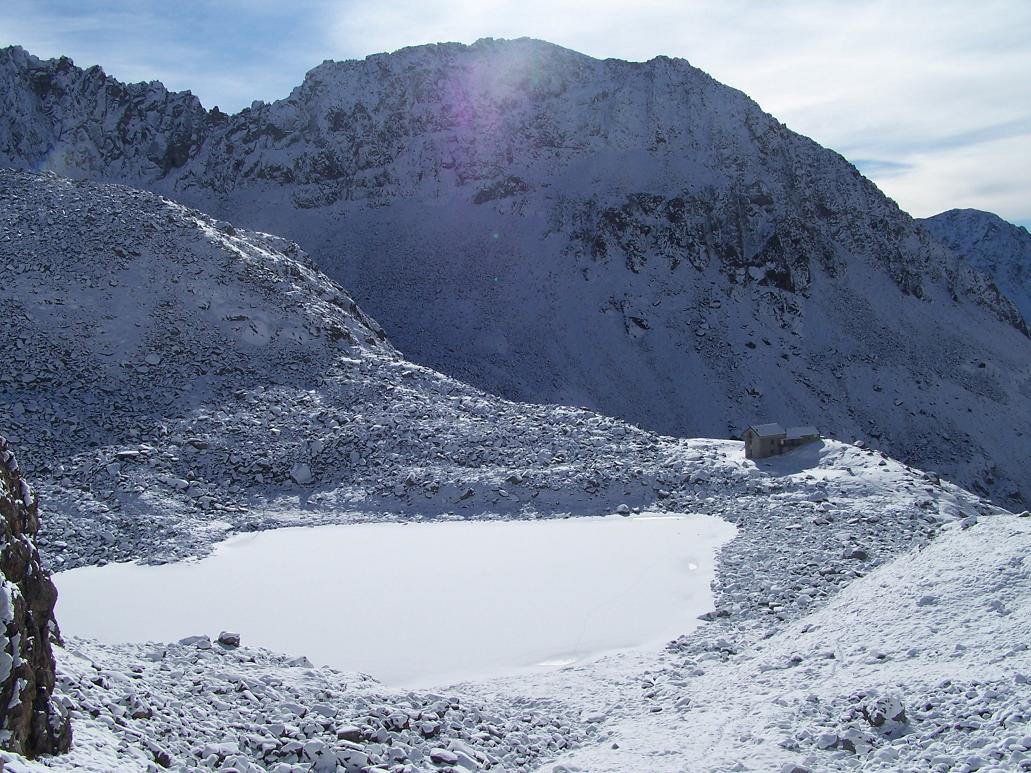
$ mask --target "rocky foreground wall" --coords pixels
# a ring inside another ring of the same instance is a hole
[[[34,539],[39,527],[37,504],[32,490],[21,476],[17,461],[5,438],[0,436],[0,586],[0,747],[29,757],[68,750],[71,742],[71,729],[67,714],[52,701],[55,678],[55,665],[50,639],[56,628],[52,618],[58,592],[41,563]]]

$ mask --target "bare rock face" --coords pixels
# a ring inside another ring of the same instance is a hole
[[[29,757],[68,750],[71,740],[69,717],[52,699],[55,677],[55,665],[50,639],[56,628],[52,618],[57,595],[56,589],[43,567],[34,541],[39,525],[36,500],[30,487],[21,477],[17,461],[5,438],[0,437],[0,526],[2,533],[0,552],[0,717],[0,747]]]

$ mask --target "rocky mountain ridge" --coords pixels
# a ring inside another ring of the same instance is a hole
[[[670,434],[727,436],[760,417],[815,424],[842,439],[861,439],[1014,505],[1029,498],[1026,471],[1013,458],[1031,430],[1025,410],[1031,346],[1018,311],[993,283],[931,237],[841,157],[786,129],[741,93],[721,85],[685,62],[661,57],[646,63],[595,60],[539,41],[483,41],[470,46],[445,43],[316,67],[288,98],[228,116],[204,110],[191,94],[170,94],[156,84],[122,86],[94,68],[82,72],[65,60],[42,62],[15,48],[0,54],[0,79],[10,84],[0,134],[3,163],[149,188],[247,226],[282,234],[302,244],[329,275],[354,290],[408,358],[508,398],[582,405]]]
[[[1027,323],[1031,325],[1031,235],[1026,228],[1009,223],[993,213],[970,209],[953,209],[920,221],[923,226],[939,241],[961,256],[970,264],[988,276],[1015,304]]]
[[[843,206],[855,207],[875,227],[901,215],[898,208],[842,158],[789,131],[742,94],[724,86],[682,60],[660,57],[642,64],[609,60],[601,61],[534,40],[483,41],[470,46],[438,44],[315,67],[287,99],[272,104],[258,103],[234,116],[204,110],[192,93],[169,93],[159,82],[123,85],[95,66],[83,71],[66,58],[42,62],[16,46],[3,50],[3,77],[13,85],[1,142],[7,164],[164,189],[194,199],[193,188],[224,197],[267,182],[292,187],[290,204],[301,209],[357,200],[381,206],[395,199],[525,203],[526,193],[556,187],[556,171],[580,173],[585,155],[646,153],[660,157],[661,168],[623,171],[623,175],[664,189],[667,195],[625,190],[626,179],[601,180],[607,169],[595,171],[595,180],[617,195],[605,209],[590,195],[564,215],[573,222],[574,250],[597,259],[618,251],[635,273],[654,252],[674,270],[686,258],[698,269],[714,258],[727,263],[728,279],[735,269],[767,268],[762,277],[738,276],[805,291],[813,264],[833,273],[844,268],[835,252],[857,247],[839,233],[831,242],[806,222],[828,220],[839,230],[848,225]],[[966,291],[979,282],[950,261],[904,217],[871,246],[901,289],[920,297],[925,273]],[[826,185],[841,177],[831,211],[812,181]],[[1003,318],[1016,323],[1003,299],[979,298]],[[693,149],[687,164],[679,165],[669,156]],[[788,199],[793,223],[774,205]],[[594,194],[589,184],[559,194]],[[640,221],[643,215],[668,225],[665,230]],[[693,122],[678,128],[672,119],[687,114]],[[552,104],[559,96],[568,103],[562,112]],[[900,254],[906,238],[918,249]],[[728,117],[741,124],[733,130],[722,124]],[[510,174],[521,167],[532,181]],[[880,238],[874,234],[847,234],[860,239]],[[762,175],[754,174],[756,149]]]

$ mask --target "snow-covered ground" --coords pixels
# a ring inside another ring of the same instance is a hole
[[[537,681],[511,680],[490,687],[514,695],[580,695],[590,710],[605,715],[606,742],[588,745],[564,756],[548,769],[568,771],[812,771],[865,770],[962,772],[1031,770],[1031,519],[1000,515],[975,523],[953,524],[927,548],[909,553],[854,582],[831,601],[766,638],[734,639],[732,625],[700,631],[699,643],[690,654],[668,653],[638,675],[636,692],[605,683],[605,673],[586,669],[549,675]]]
[[[72,709],[79,738],[71,755],[31,765],[15,759],[9,769],[145,770],[158,759],[175,769],[272,770],[362,770],[353,760],[377,763],[385,770],[539,769],[545,771],[849,771],[864,770],[957,772],[1031,770],[1031,565],[1031,519],[997,513],[949,521],[929,545],[904,552],[806,610],[781,609],[785,621],[769,620],[757,607],[717,619],[663,650],[636,649],[568,667],[462,685],[442,693],[389,690],[360,675],[337,672],[262,651],[207,643],[110,646],[71,638],[59,653],[61,694]],[[796,530],[808,541],[843,516],[834,512],[828,525],[800,522],[800,530],[776,528],[750,550],[753,562],[785,555]],[[733,589],[733,579],[725,576],[716,588]]]
[[[368,673],[389,686],[433,686],[579,662],[605,651],[645,646],[655,649],[699,625],[698,616],[711,610],[715,551],[734,534],[733,526],[713,516],[642,515],[521,521],[372,524],[285,529],[234,537],[201,561],[155,566],[120,564],[74,569],[54,576],[60,595],[56,613],[65,634],[93,637],[109,643],[177,640],[202,631],[214,637],[224,628],[241,634],[248,644],[309,657],[315,664]]]
[[[577,664],[456,686],[443,693],[391,690],[368,679],[247,647],[229,648],[203,640],[182,644],[104,645],[71,637],[60,657],[60,693],[73,715],[79,737],[71,756],[44,761],[61,769],[142,770],[160,759],[175,769],[363,770],[353,759],[394,771],[456,769],[624,771],[631,770],[974,770],[968,759],[979,755],[987,770],[1020,770],[1031,710],[1026,644],[1028,582],[1024,558],[1031,544],[1029,521],[1003,513],[965,492],[868,450],[831,442],[810,445],[783,457],[755,462],[744,459],[740,443],[692,441],[678,457],[683,476],[661,499],[667,508],[718,513],[737,525],[737,535],[718,554],[711,621],[666,646],[617,652]],[[267,571],[279,582],[290,580],[271,561]],[[411,605],[426,604],[414,593]]]

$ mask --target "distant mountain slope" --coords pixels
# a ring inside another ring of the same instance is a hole
[[[7,85],[0,131],[0,153],[7,164],[148,187],[251,227],[283,234],[306,246],[326,272],[356,291],[407,357],[509,398],[583,405],[671,434],[725,436],[757,418],[814,423],[839,437],[871,439],[897,456],[1007,501],[1031,498],[1031,479],[1019,458],[1031,432],[1031,342],[1018,312],[993,284],[942,246],[841,157],[790,131],[747,98],[680,60],[600,61],[538,41],[486,41],[428,46],[316,67],[285,101],[257,105],[232,117],[205,111],[191,94],[170,94],[158,84],[123,86],[94,68],[82,72],[66,60],[42,62],[15,48],[0,53],[0,81]]]
[[[1026,322],[1031,326],[1031,235],[1026,228],[1012,224],[992,213],[971,209],[953,209],[919,221],[936,239],[964,258],[974,267],[988,276],[1016,305]]]

